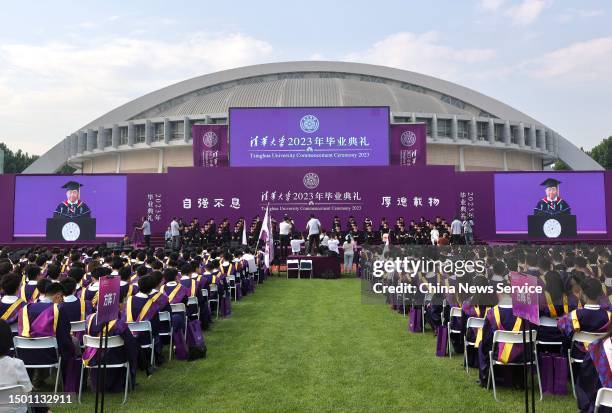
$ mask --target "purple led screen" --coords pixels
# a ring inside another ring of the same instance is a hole
[[[46,220],[53,217],[53,213],[58,205],[66,200],[66,189],[61,187],[69,181],[75,181],[83,185],[80,192],[80,199],[91,209],[91,217],[96,219],[96,237],[117,237],[125,234],[126,222],[126,202],[127,180],[126,176],[116,175],[89,175],[57,176],[15,176],[14,218],[13,235],[17,237],[44,237],[46,232]]]
[[[554,178],[561,182],[559,189],[559,196],[568,203],[571,209],[571,214],[576,216],[578,234],[605,234],[607,230],[606,221],[604,174],[600,172],[570,173],[544,172],[540,173],[497,173],[494,177],[495,209],[495,225],[497,234],[527,234],[527,216],[532,214],[537,202],[545,197],[545,187],[540,185],[546,178]]]
[[[358,107],[324,108],[308,107],[310,108],[229,108],[230,166],[246,167],[347,166],[389,166],[389,107]]]

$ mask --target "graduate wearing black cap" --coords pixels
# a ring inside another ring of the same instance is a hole
[[[66,218],[91,217],[91,211],[87,205],[80,200],[80,189],[83,185],[75,181],[70,181],[61,187],[66,189],[66,194],[67,200],[59,204],[54,212],[54,218]]]
[[[549,178],[540,184],[545,187],[546,196],[540,200],[534,209],[534,215],[548,215],[571,214],[571,209],[567,202],[559,197],[559,185],[561,182],[553,178]]]

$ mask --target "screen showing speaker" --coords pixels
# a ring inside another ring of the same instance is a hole
[[[15,183],[14,218],[13,235],[17,237],[40,237],[54,241],[82,241],[124,236],[126,229],[126,217],[127,177],[120,175],[82,175],[60,176],[34,176],[17,176]]]
[[[566,238],[586,236],[590,234],[606,234],[605,191],[604,174],[600,172],[571,173],[555,172],[539,172],[535,173],[496,173],[494,178],[496,234],[527,234],[532,238]]]

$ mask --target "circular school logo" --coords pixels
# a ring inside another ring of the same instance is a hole
[[[303,179],[303,183],[307,189],[315,189],[319,184],[319,178],[317,174],[315,173],[310,172],[305,175]]]
[[[306,115],[301,118],[300,122],[300,126],[301,130],[307,133],[312,133],[318,130],[319,126],[319,121],[317,117],[313,115]]]
[[[203,135],[202,139],[203,145],[207,147],[207,148],[211,148],[216,146],[218,142],[218,137],[216,133],[212,131],[208,131]]]
[[[402,145],[406,147],[410,147],[414,145],[416,141],[416,134],[410,130],[406,130],[401,134],[400,138]]]

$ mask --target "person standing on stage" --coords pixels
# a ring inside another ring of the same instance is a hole
[[[465,239],[465,243],[468,245],[472,245],[474,243],[473,232],[473,227],[474,223],[473,220],[468,217],[466,217],[463,222],[462,225]]]
[[[455,245],[460,243],[461,236],[462,234],[462,223],[459,219],[458,217],[455,217],[451,224],[451,244]]]
[[[284,216],[283,221],[279,225],[279,232],[280,246],[281,260],[282,260],[287,258],[287,253],[290,242],[290,237],[292,226],[291,222],[288,216]]]
[[[176,217],[174,217],[170,224],[170,228],[172,239],[172,248],[175,250],[179,250],[180,246],[180,231],[179,224]]]
[[[147,217],[143,216],[142,219],[142,225],[137,229],[142,230],[144,238],[144,241],[147,249],[150,248],[151,230],[151,226],[149,221]]]
[[[308,245],[309,255],[316,255],[319,243],[319,236],[321,228],[321,224],[319,220],[315,216],[314,214],[311,214],[309,220],[306,225],[306,229],[308,230]]]

